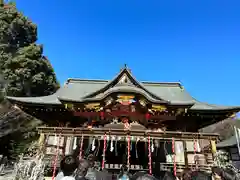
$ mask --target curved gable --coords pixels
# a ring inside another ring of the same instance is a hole
[[[129,92],[131,92],[132,87],[138,88],[143,91],[145,92],[146,96],[150,96],[154,99],[167,103],[168,103],[168,100],[166,100],[149,91],[139,82],[134,78],[130,71],[130,70],[125,67],[120,72],[113,80],[108,82],[104,87],[95,92],[89,94],[82,98],[93,98],[98,95],[105,92],[110,90],[112,88],[119,86],[129,86]]]

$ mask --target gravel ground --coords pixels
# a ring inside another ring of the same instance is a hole
[[[14,180],[14,178],[12,174],[7,174],[3,176],[0,176],[0,180]],[[51,180],[51,177],[45,177],[45,180]]]
[[[13,180],[14,179],[13,174],[9,172],[10,173],[8,173],[4,175],[0,175],[0,180]]]
[[[13,176],[9,175],[4,175],[6,176],[0,176],[0,180],[13,180],[14,179]]]
[[[14,180],[13,174],[10,172],[8,172],[4,175],[0,175],[0,180]],[[45,177],[45,180],[50,180],[53,178],[49,177]]]

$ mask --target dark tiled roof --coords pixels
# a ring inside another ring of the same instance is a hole
[[[70,101],[89,101],[102,100],[108,96],[109,95],[116,92],[124,93],[127,92],[137,93],[142,95],[146,97],[150,102],[157,103],[167,103],[167,101],[161,100],[156,99],[152,97],[147,93],[141,89],[133,86],[118,86],[111,88],[104,92],[105,93],[100,94],[96,97],[92,97],[79,99],[76,99],[76,97],[73,97],[71,100],[67,94],[66,93],[67,97],[62,96],[58,98],[61,100]]]
[[[235,146],[237,143],[236,136],[235,135],[233,136],[228,139],[221,142],[217,144],[217,148],[221,148]]]
[[[120,72],[114,79],[110,81],[104,80],[94,80],[72,79],[68,79],[64,86],[59,89],[55,94],[47,96],[39,97],[6,97],[12,101],[17,101],[25,103],[43,104],[47,104],[60,105],[62,100],[69,101],[73,101],[82,102],[87,101],[100,100],[104,98],[108,95],[114,92],[134,92],[142,95],[146,97],[150,102],[157,103],[168,103],[174,105],[187,105],[191,106],[190,110],[236,110],[240,110],[240,108],[238,107],[218,106],[200,102],[195,99],[184,89],[180,83],[172,82],[163,83],[153,82],[138,82],[132,75],[130,71],[126,67],[120,71]],[[124,74],[130,79],[131,83],[129,84],[118,84],[118,82]]]
[[[11,101],[17,102],[28,103],[39,104],[48,105],[46,104],[53,105],[59,105],[62,103],[58,100],[58,96],[59,92],[61,89],[59,90],[55,93],[53,95],[37,97],[11,97],[7,96],[6,98]]]

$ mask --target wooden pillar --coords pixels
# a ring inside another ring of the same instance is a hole
[[[188,168],[189,167],[188,164],[188,156],[187,149],[186,140],[183,140],[183,143],[184,155],[185,167]]]
[[[66,149],[67,141],[68,137],[64,136],[63,138],[64,138],[62,150],[62,156],[64,157],[66,154]],[[64,124],[66,125],[59,125],[63,127],[68,127],[70,123],[71,122],[67,122],[67,123]]]

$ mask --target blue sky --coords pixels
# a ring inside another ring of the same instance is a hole
[[[240,85],[239,76],[240,54],[240,0],[202,0],[198,1],[190,0],[150,0],[146,1],[140,0],[72,0],[65,1],[61,0],[30,0],[16,0],[17,6],[22,12],[38,25],[39,43],[44,44],[44,53],[51,62],[61,83],[70,77],[98,79],[111,79],[125,63],[129,66],[137,80],[156,81],[181,81],[187,90],[196,98],[205,102],[229,105],[240,105],[240,96],[239,91]]]

